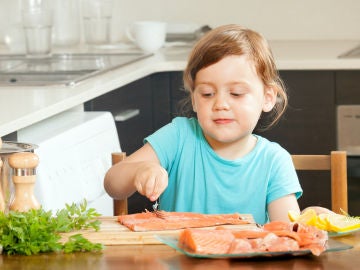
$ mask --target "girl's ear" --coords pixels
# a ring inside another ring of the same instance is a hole
[[[264,112],[268,112],[272,110],[276,103],[277,95],[277,89],[276,91],[273,87],[269,87],[265,89],[264,94],[264,99],[263,110]]]

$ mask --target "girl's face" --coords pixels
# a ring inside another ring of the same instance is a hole
[[[192,94],[192,103],[194,111],[196,112],[199,123],[203,130],[204,135],[210,145],[214,148],[236,143],[246,143],[253,131],[258,121],[262,111],[267,112],[272,109],[276,101],[276,91],[271,88],[265,88],[261,80],[257,74],[254,64],[244,55],[240,56],[239,55],[228,56],[216,63],[200,70],[196,75],[195,82],[195,88]]]

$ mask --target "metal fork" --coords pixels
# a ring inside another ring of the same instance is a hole
[[[166,217],[166,215],[164,211],[159,210],[159,200],[156,200],[156,201],[152,206],[154,212],[158,218],[160,218],[165,219]]]
[[[157,199],[156,201],[152,206],[154,212],[158,211],[159,203],[159,202]]]

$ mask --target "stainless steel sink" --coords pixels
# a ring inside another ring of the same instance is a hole
[[[338,56],[340,58],[360,58],[360,45],[356,47]]]
[[[23,55],[0,55],[0,86],[18,86],[23,85],[38,86],[62,84],[67,85],[73,85],[87,78],[95,76],[115,68],[134,62],[152,55],[153,54],[133,53],[115,53],[113,54],[55,54],[48,58],[38,59],[30,59]]]

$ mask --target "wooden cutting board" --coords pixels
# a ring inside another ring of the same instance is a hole
[[[117,221],[117,217],[107,217],[103,216],[98,218],[101,222],[100,230],[96,232],[97,231],[91,230],[86,230],[76,231],[69,233],[62,233],[62,241],[65,242],[69,236],[76,234],[81,234],[90,241],[96,243],[101,243],[105,245],[121,245],[144,244],[163,244],[156,239],[155,235],[168,236],[172,236],[177,235],[183,230],[175,230],[140,232],[134,232],[130,230],[126,227],[122,225]],[[252,229],[256,227],[253,217],[249,214],[241,214],[241,216],[248,220],[249,220],[250,224],[234,225],[227,225],[221,226],[236,229]],[[206,229],[213,229],[217,227],[207,227]]]

